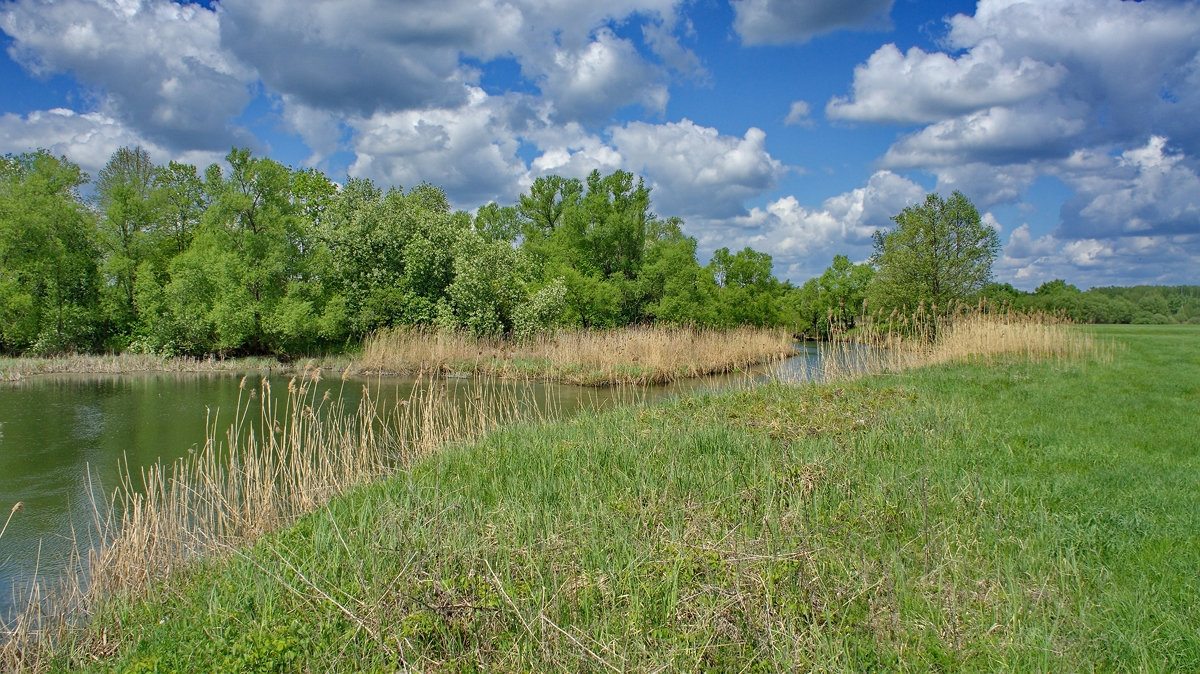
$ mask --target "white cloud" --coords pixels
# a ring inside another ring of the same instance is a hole
[[[1002,164],[1066,155],[1085,128],[1085,122],[1066,109],[1048,106],[1040,109],[1018,111],[1005,107],[995,107],[936,123],[903,138],[887,150],[880,164],[888,168],[935,168],[970,163]]]
[[[1185,143],[1190,152],[1200,151],[1200,135],[1187,112],[1200,112],[1200,88],[1188,78],[1194,76],[1200,42],[1200,4],[1192,2],[1123,2],[1119,0],[1064,0],[1034,3],[1011,0],[981,0],[973,16],[959,15],[951,19],[947,43],[953,49],[972,49],[991,40],[1001,44],[1007,59],[1027,58],[1065,68],[1068,74],[1055,89],[1054,97],[1078,111],[1078,119],[1086,124],[1090,143],[1111,142],[1129,145],[1153,133],[1164,133]]]
[[[745,202],[770,190],[787,169],[766,150],[764,131],[751,127],[741,138],[721,134],[714,128],[700,126],[685,118],[681,121],[657,125],[637,122],[610,129],[613,147],[625,158],[629,170],[647,173],[653,179],[655,207],[668,215],[699,216],[717,219],[745,214]]]
[[[935,191],[945,194],[958,190],[968,196],[979,209],[986,209],[1002,203],[1017,202],[1038,176],[1039,168],[1036,164],[1024,163],[996,166],[977,162],[965,164],[949,164],[933,169],[938,179]]]
[[[1067,237],[1103,237],[1195,233],[1200,226],[1200,177],[1180,153],[1168,150],[1166,137],[1152,136],[1145,145],[1125,151],[1118,157],[1109,159],[1106,165],[1095,160],[1076,170],[1065,167],[1060,170],[1061,178],[1075,189],[1076,195],[1064,205],[1060,235]]]
[[[65,156],[93,177],[105,166],[115,151],[122,147],[142,146],[148,152],[156,163],[163,163],[172,160],[195,164],[202,167],[220,160],[223,153],[199,151],[173,152],[141,136],[118,120],[100,113],[78,114],[68,109],[54,109],[46,111],[35,111],[26,115],[0,114],[0,153],[21,153],[44,149],[57,156]]]
[[[1049,65],[1028,57],[1006,59],[1003,47],[994,39],[984,39],[957,59],[943,53],[928,53],[914,46],[904,55],[893,43],[880,47],[866,63],[855,68],[852,98],[834,97],[826,106],[826,114],[831,118],[873,122],[902,123],[931,122],[1000,105],[1012,105],[1047,91],[1058,85],[1066,77],[1066,69],[1060,65]]]
[[[813,122],[810,116],[810,105],[805,101],[799,100],[793,102],[789,108],[789,112],[785,120],[784,125],[809,127],[813,126]]]
[[[218,13],[195,4],[182,5],[166,0],[139,0],[96,2],[73,0],[49,3],[26,0],[4,4],[0,12],[0,26],[13,40],[8,55],[38,76],[70,71],[81,83],[97,92],[104,114],[115,117],[157,142],[175,148],[222,149],[235,142],[254,142],[247,132],[229,126],[230,117],[238,115],[250,99],[252,72],[219,48]]]
[[[891,217],[925,197],[926,191],[920,185],[889,171],[879,171],[872,175],[864,186],[824,200],[820,208],[806,208],[793,196],[786,196],[770,203],[764,208],[753,208],[747,216],[733,220],[741,231],[733,236],[715,229],[704,241],[719,241],[726,237],[734,240],[733,248],[748,245],[772,254],[778,270],[784,276],[801,281],[820,274],[835,254],[848,254],[852,259],[865,260],[870,254],[872,233],[892,226]]]
[[[518,141],[512,127],[512,100],[490,96],[480,89],[472,88],[466,104],[461,107],[376,114],[351,120],[350,124],[355,130],[354,147],[357,157],[349,169],[351,175],[371,178],[383,184],[411,187],[421,182],[429,182],[446,190],[457,207],[471,208],[493,200],[510,201],[520,190],[526,171],[525,163],[517,157]]]
[[[888,17],[894,0],[868,0],[856,2],[842,0],[731,0],[735,11],[734,28],[746,45],[803,43],[818,35],[840,29],[884,28],[889,25]]]
[[[607,119],[614,110],[627,105],[640,104],[648,111],[661,112],[665,110],[669,94],[662,72],[644,61],[631,41],[616,36],[610,29],[600,29],[591,43],[578,50],[559,48],[554,52],[552,60],[538,63],[534,67],[540,88],[554,103],[560,117],[570,120],[579,119],[595,122]]]
[[[548,175],[553,174],[573,178],[583,178],[594,170],[607,174],[621,168],[624,163],[623,157],[613,148],[596,135],[588,133],[577,122],[564,125],[546,124],[543,128],[530,130],[525,136],[538,147],[542,153],[531,161],[531,172],[535,175]]]

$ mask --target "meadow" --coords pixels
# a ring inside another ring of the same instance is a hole
[[[90,603],[87,623],[64,633],[51,650],[6,650],[9,666],[110,671],[185,671],[202,662],[229,671],[558,670],[578,671],[964,669],[1058,671],[1129,670],[1196,671],[1200,666],[1200,584],[1200,476],[1195,419],[1200,418],[1200,330],[1189,326],[1084,329],[1059,326],[1058,347],[974,354],[967,348],[927,366],[878,364],[856,376],[820,384],[773,384],[546,422],[513,417],[501,428],[448,444],[436,438],[383,479],[353,480],[292,512],[303,514],[291,525],[252,527],[201,555],[171,558],[168,570],[147,556],[124,567],[145,576]]]

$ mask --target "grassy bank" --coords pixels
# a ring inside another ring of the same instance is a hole
[[[1099,336],[1117,341],[1116,358],[959,363],[820,386],[777,386],[584,416],[558,423],[519,426],[430,455],[386,481],[358,488],[253,545],[190,567],[141,600],[110,601],[57,654],[54,666],[136,671],[187,670],[203,662],[228,671],[342,671],[412,669],[592,670],[961,669],[1060,671],[1131,669],[1194,671],[1200,668],[1200,532],[1200,461],[1195,440],[1200,409],[1200,329],[1174,328],[1104,329]]]
[[[366,373],[397,373],[478,374],[507,378],[546,380],[583,385],[631,385],[662,384],[684,378],[731,372],[796,354],[793,339],[788,331],[747,327],[721,330],[660,326],[600,330],[566,330],[539,336],[523,342],[477,338],[461,333],[442,333],[400,328],[380,331],[367,338],[357,366]]]

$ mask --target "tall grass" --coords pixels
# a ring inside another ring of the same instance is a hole
[[[476,338],[468,335],[411,328],[395,328],[378,331],[366,340],[359,366],[363,371],[396,373],[432,371],[443,374],[484,374],[492,376],[549,380],[582,385],[641,384],[661,384],[684,378],[731,372],[794,354],[793,340],[787,331],[745,327],[723,330],[653,326],[618,329],[562,331],[522,341]]]
[[[134,671],[184,669],[198,662],[222,671],[1192,671],[1200,667],[1200,590],[1193,581],[1200,551],[1199,470],[1186,419],[1196,417],[1196,332],[1132,340],[1128,358],[1100,364],[998,358],[819,386],[771,385],[574,418],[568,422],[506,429],[477,443],[442,450],[383,481],[364,487],[225,560],[199,569],[150,601],[109,613],[91,632],[124,634],[124,647],[101,667]]]
[[[541,408],[511,388],[475,381],[468,396],[449,397],[445,382],[414,386],[409,397],[382,411],[364,385],[358,405],[347,404],[347,391],[318,393],[321,370],[309,367],[292,378],[285,393],[277,394],[264,376],[256,385],[249,376],[242,379],[238,402],[230,421],[210,411],[204,447],[172,463],[137,469],[129,466],[109,500],[92,493],[96,526],[58,587],[34,580],[22,602],[24,609],[2,628],[6,637],[0,645],[0,670],[37,669],[46,653],[67,636],[74,622],[110,600],[143,596],[170,579],[193,560],[221,558],[250,543],[263,534],[281,528],[358,485],[379,479],[391,470],[448,443],[470,441],[504,424],[555,415],[554,409]],[[102,656],[107,646],[93,643],[91,648]]]
[[[304,361],[289,364],[270,357],[217,358],[212,356],[201,358],[188,356],[166,357],[148,354],[121,353],[117,354],[70,354],[40,357],[10,357],[0,356],[0,382],[16,382],[32,376],[50,374],[121,374],[151,372],[168,372],[191,373],[263,371],[277,373],[298,372],[304,368]],[[320,362],[324,369],[343,369],[349,359],[336,357],[326,357]]]
[[[1085,357],[1112,360],[1111,344],[1099,344],[1091,333],[1075,329],[1066,321],[1052,314],[1001,310],[979,305],[952,308],[949,312],[926,311],[923,307],[908,315],[868,315],[860,319],[859,325],[852,331],[834,327],[824,353],[821,375],[825,381],[844,379],[955,362],[985,361],[1003,357],[1019,357],[1035,360],[1049,359],[1063,361]]]

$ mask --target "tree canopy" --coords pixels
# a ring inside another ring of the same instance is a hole
[[[453,210],[443,190],[428,184],[382,190],[367,179],[349,178],[339,187],[316,169],[294,170],[244,149],[231,150],[223,166],[157,165],[143,148],[117,150],[94,182],[94,196],[85,202],[78,193],[88,178],[72,163],[44,152],[4,157],[0,172],[0,349],[6,353],[125,349],[166,354],[312,353],[354,345],[373,329],[416,324],[468,331],[477,335],[522,337],[559,326],[612,327],[653,321],[718,326],[739,324],[786,325],[795,315],[794,289],[771,276],[771,256],[752,250],[716,252],[709,266],[699,264],[696,240],[684,234],[682,221],[651,212],[651,189],[633,173],[593,173],[582,180],[551,176],[540,178],[512,206],[482,205],[475,214]]]
[[[872,307],[884,309],[907,307],[911,309],[923,303],[927,306],[945,308],[955,301],[964,301],[991,282],[993,264],[1001,247],[995,228],[982,222],[974,205],[961,192],[955,191],[948,200],[930,193],[922,204],[908,207],[892,218],[896,226],[889,231],[876,231],[873,237],[875,250],[872,258],[877,274],[869,289],[868,299]]]

